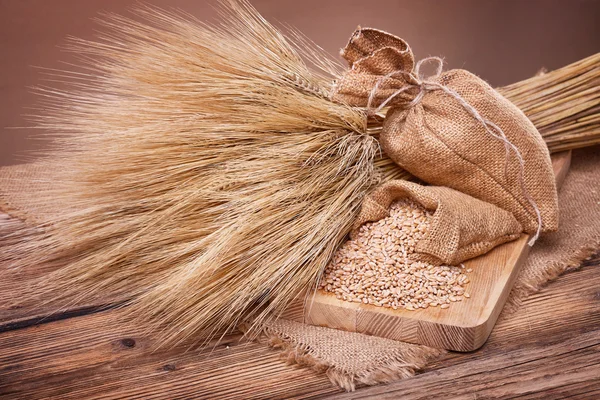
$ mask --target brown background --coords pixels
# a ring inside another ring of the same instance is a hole
[[[399,35],[410,43],[417,58],[433,55],[444,56],[449,68],[465,68],[477,74],[496,86],[512,83],[532,75],[541,67],[554,69],[594,53],[600,50],[600,0],[399,0],[395,1],[343,0],[307,0],[301,1],[253,0],[253,4],[268,20],[293,25],[334,55],[343,46],[357,25],[376,27]],[[66,36],[92,37],[96,28],[91,19],[101,11],[127,13],[135,0],[0,0],[0,166],[27,160],[26,150],[40,146],[29,139],[31,132],[23,115],[35,100],[28,87],[44,83],[38,66],[66,69],[71,58],[59,49]],[[149,0],[148,3],[164,7],[179,7],[203,19],[213,19],[215,1],[189,0]]]

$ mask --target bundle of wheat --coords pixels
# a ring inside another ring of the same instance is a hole
[[[111,15],[103,22],[108,31],[96,41],[73,40],[71,49],[80,55],[90,73],[62,74],[72,86],[68,91],[42,90],[47,99],[38,126],[54,136],[55,145],[48,157],[55,189],[36,194],[35,203],[61,203],[66,210],[51,223],[7,234],[1,239],[0,258],[19,269],[41,264],[54,266],[54,271],[32,283],[29,297],[64,304],[113,295],[125,299],[130,314],[145,321],[150,330],[159,330],[170,345],[201,332],[206,338],[235,327],[240,321],[251,319],[256,325],[280,312],[300,294],[317,286],[319,276],[351,228],[365,194],[384,177],[401,178],[409,176],[386,158],[378,159],[378,117],[368,119],[366,110],[332,102],[327,95],[332,79],[340,75],[340,66],[298,35],[285,37],[246,3],[228,2],[222,7],[222,25],[212,27],[186,15],[142,7],[136,12],[146,23]],[[582,134],[578,115],[548,119],[545,107],[566,107],[566,102],[597,102],[596,80],[598,56],[584,63],[511,86],[503,91],[550,134],[554,149],[562,149],[558,138]],[[597,132],[596,108],[586,106],[588,113],[581,111]],[[597,134],[588,140],[577,136],[580,144],[598,141]],[[579,85],[574,95],[570,82],[580,76]],[[545,93],[557,91],[562,101]],[[316,65],[321,72],[313,72],[306,64]]]
[[[536,126],[547,144],[550,152],[555,152],[589,146],[600,143],[600,52],[587,58],[552,72],[542,74],[509,86],[500,89],[501,93],[522,109]]]
[[[17,232],[5,238],[2,256],[20,268],[51,263],[61,267],[32,285],[33,296],[59,302],[87,301],[108,293],[131,300],[131,314],[158,324],[151,329],[165,329],[164,337],[179,340],[198,331],[216,333],[236,325],[241,317],[255,317],[256,322],[279,311],[302,290],[317,284],[318,276],[352,224],[364,193],[377,181],[372,161],[377,152],[377,141],[367,133],[364,112],[328,100],[324,94],[331,79],[309,70],[301,56],[328,72],[333,65],[313,47],[294,45],[246,4],[232,3],[223,6],[223,27],[205,25],[191,17],[142,7],[137,12],[149,25],[112,15],[103,23],[110,30],[96,42],[75,40],[70,49],[84,57],[90,75],[68,75],[74,89],[66,92],[43,90],[48,97],[43,115],[38,118],[39,127],[56,135],[56,147],[49,159],[56,161],[55,189],[38,195],[35,201],[64,203],[66,212],[41,232]],[[27,234],[29,239],[10,242],[11,237]]]

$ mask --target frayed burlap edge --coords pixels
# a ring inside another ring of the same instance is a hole
[[[47,211],[54,209],[56,206],[41,204],[34,198],[36,192],[41,192],[49,190],[57,183],[52,178],[52,173],[56,170],[56,166],[43,161],[37,161],[34,163],[13,165],[9,166],[1,167],[0,180],[0,213],[4,213],[12,217],[31,225],[39,225],[51,220],[55,213]],[[32,190],[29,186],[35,186],[35,190]]]
[[[540,270],[532,277],[526,280],[516,282],[506,303],[500,318],[508,316],[517,310],[521,305],[529,296],[538,292],[542,289],[565,273],[575,271],[581,268],[582,263],[590,258],[597,253],[600,247],[600,237],[592,244],[581,248],[565,261],[559,262],[548,263],[545,268]]]
[[[11,206],[9,202],[0,194],[0,213],[3,213],[13,218],[21,221],[34,222],[25,213],[21,212],[16,208]],[[6,223],[5,219],[0,219],[1,223]],[[7,221],[10,218],[6,218]]]
[[[311,347],[303,343],[297,343],[280,331],[271,327],[264,326],[258,339],[260,343],[265,343],[274,349],[280,350],[280,358],[289,365],[297,365],[310,368],[317,373],[325,373],[332,383],[347,391],[354,391],[357,384],[372,385],[391,382],[413,376],[419,370],[425,366],[431,361],[445,355],[447,351],[424,346],[417,346],[409,352],[404,349],[391,349],[389,353],[374,362],[372,366],[358,373],[352,373],[341,368],[331,365],[315,356],[312,351]]]

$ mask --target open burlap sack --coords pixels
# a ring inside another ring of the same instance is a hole
[[[386,154],[400,166],[419,178],[433,185],[450,187],[500,207],[512,213],[528,233],[558,230],[557,193],[548,150],[537,129],[518,108],[477,76],[462,70],[441,71],[441,60],[435,59],[439,63],[437,73],[431,78],[425,79],[419,74],[420,62],[415,66],[413,54],[406,42],[399,38],[378,30],[358,28],[341,54],[352,67],[334,87],[332,99],[355,106],[381,109],[390,105],[380,136],[381,145]]]
[[[438,265],[442,264],[453,265],[485,253],[503,243],[517,239],[522,232],[522,227],[512,214],[492,204],[482,201],[463,193],[446,187],[424,186],[416,183],[400,180],[392,180],[379,186],[365,198],[351,236],[355,235],[362,224],[371,221],[376,221],[389,216],[389,207],[395,201],[405,199],[411,200],[421,205],[428,210],[433,211],[428,231],[423,238],[416,243],[414,257],[418,260]]]

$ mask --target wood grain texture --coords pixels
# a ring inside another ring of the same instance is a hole
[[[305,323],[372,335],[458,351],[471,351],[481,347],[489,335],[504,305],[520,269],[529,252],[529,236],[523,234],[520,239],[500,246],[486,254],[463,263],[474,271],[469,274],[470,282],[466,288],[471,297],[460,302],[451,303],[449,309],[434,307],[412,311],[401,309],[396,310],[340,300],[330,293],[319,291],[314,296],[304,315]],[[571,151],[553,155],[553,165],[558,186],[564,180],[570,164]]]
[[[443,398],[511,398],[517,396],[556,398],[574,395],[590,399],[600,390],[599,372],[600,324],[600,259],[597,255],[579,271],[562,276],[557,281],[525,301],[520,309],[510,316],[501,317],[487,343],[481,350],[471,353],[452,353],[419,375],[393,384],[361,388],[355,393],[345,394],[333,387],[325,376],[304,368],[286,366],[279,358],[277,351],[270,350],[264,345],[239,341],[239,335],[231,335],[216,347],[202,350],[189,348],[185,345],[153,352],[154,338],[141,335],[135,327],[114,321],[114,310],[52,322],[0,334],[0,399],[267,399],[288,398],[319,399],[338,394],[342,398],[422,399]]]
[[[116,309],[88,314],[91,310],[76,308],[55,315],[61,320],[45,320],[34,326],[36,311],[31,309],[6,309],[8,299],[17,297],[22,289],[23,280],[1,281],[0,308],[4,308],[4,321],[29,321],[25,324],[4,325],[8,328],[0,334],[0,399],[266,399],[289,398],[321,399],[335,397],[426,399],[433,398],[564,398],[594,399],[600,396],[600,370],[597,351],[600,344],[600,258],[598,254],[579,271],[565,275],[538,293],[526,299],[519,310],[509,316],[501,315],[489,339],[479,351],[471,353],[452,353],[417,376],[394,384],[363,388],[352,394],[345,394],[331,385],[325,376],[304,368],[286,366],[279,358],[278,353],[261,344],[240,342],[240,335],[230,335],[217,347],[200,350],[182,346],[152,352],[155,341],[130,324],[114,321]],[[301,319],[303,307],[289,311]]]

